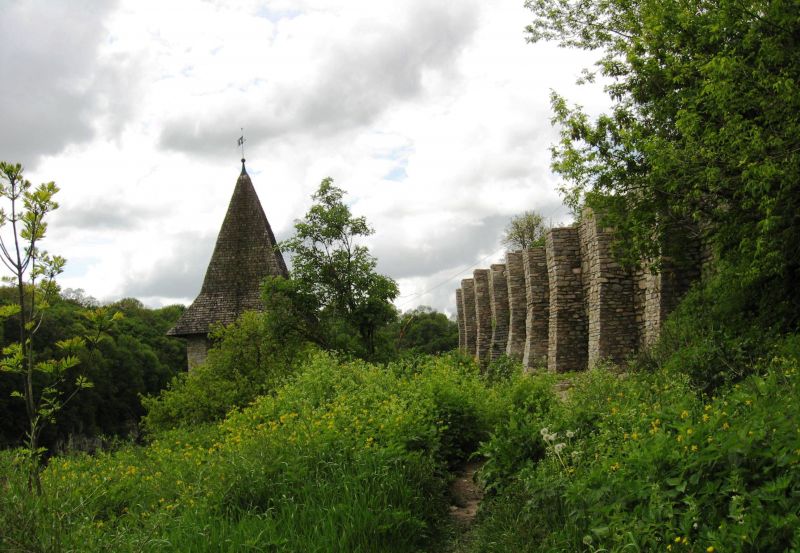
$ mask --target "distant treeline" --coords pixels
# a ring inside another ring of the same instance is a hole
[[[81,390],[63,409],[55,425],[49,425],[45,431],[43,443],[51,448],[59,449],[76,440],[81,448],[93,446],[87,440],[102,436],[106,437],[127,435],[136,430],[140,417],[144,414],[139,395],[157,394],[179,372],[186,368],[185,349],[182,340],[165,336],[166,331],[173,325],[185,308],[181,304],[150,310],[137,299],[126,298],[105,307],[123,314],[110,335],[100,340],[95,348],[80,351],[80,365],[75,370],[87,376],[93,384],[92,388]],[[53,357],[56,341],[84,335],[90,332],[84,313],[96,307],[96,302],[79,291],[68,291],[47,310],[35,339],[35,350],[42,360]],[[12,391],[19,388],[21,375],[0,372],[0,448],[18,445],[28,425],[23,402],[10,396]],[[4,347],[18,340],[18,322],[15,316],[0,322],[0,345]],[[17,292],[14,288],[2,287],[0,291],[0,306],[12,303]],[[64,398],[72,391],[66,388]]]

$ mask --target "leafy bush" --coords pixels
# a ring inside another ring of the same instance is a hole
[[[476,551],[742,551],[794,551],[800,543],[800,439],[797,432],[800,421],[800,377],[797,359],[778,358],[738,383],[719,389],[716,396],[697,395],[689,377],[671,371],[641,372],[621,377],[605,371],[594,371],[575,377],[571,398],[542,415],[540,428],[520,428],[519,417],[511,417],[485,447],[493,451],[514,451],[525,433],[532,448],[544,448],[544,456],[538,463],[504,464],[507,494],[493,498],[486,509],[472,548]],[[785,348],[792,348],[798,340],[787,339]]]
[[[215,343],[209,350],[207,361],[190,372],[177,375],[159,396],[141,398],[147,414],[143,419],[144,428],[151,432],[182,426],[188,426],[221,420],[230,409],[243,407],[259,395],[272,391],[292,369],[294,362],[307,353],[303,347],[291,347],[275,339],[266,314],[255,312],[246,312],[234,323],[226,327],[217,327],[210,336]]]
[[[736,382],[752,372],[759,358],[766,357],[771,347],[776,341],[782,329],[770,326],[770,318],[764,319],[764,307],[759,305],[760,293],[755,293],[742,268],[728,263],[720,263],[714,275],[693,287],[667,321],[655,348],[647,354],[649,366],[688,375],[694,387],[706,393],[711,393],[720,386]]]

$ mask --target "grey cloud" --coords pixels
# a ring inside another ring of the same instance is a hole
[[[128,278],[123,287],[123,297],[172,298],[188,298],[191,302],[199,293],[206,270],[211,257],[216,240],[216,234],[202,234],[185,232],[175,238],[173,250],[164,257],[170,261],[165,264],[159,264],[154,267],[152,272],[146,279],[138,279]],[[278,233],[276,237],[278,241],[285,239],[284,233]],[[290,259],[284,254],[286,260],[290,265]]]
[[[150,275],[144,279],[135,279],[129,277],[123,285],[123,297],[148,297],[189,298],[193,300],[200,290],[207,266],[212,253],[216,237],[212,235],[202,235],[195,233],[185,233],[177,237],[174,248],[165,258],[168,262],[156,265]]]
[[[482,253],[486,255],[497,249],[502,231],[509,218],[501,215],[493,215],[482,219],[472,225],[439,229],[426,243],[409,246],[386,242],[377,241],[371,252],[378,258],[378,271],[397,279],[429,275],[449,268],[463,266],[474,262],[475,258]]]
[[[65,229],[86,230],[132,230],[140,227],[149,221],[163,219],[166,215],[166,210],[151,206],[144,206],[124,205],[106,200],[101,200],[93,203],[74,206],[63,206],[53,215],[53,224]]]
[[[169,149],[223,155],[231,150],[234,136],[238,129],[235,122],[246,121],[249,140],[261,142],[289,134],[333,135],[346,130],[360,127],[374,121],[394,102],[408,100],[422,92],[422,79],[426,71],[435,71],[449,77],[455,87],[457,77],[452,70],[452,63],[470,38],[477,25],[477,6],[473,1],[445,4],[418,3],[407,12],[405,20],[391,27],[357,29],[346,43],[333,44],[323,52],[319,70],[312,81],[292,86],[256,80],[245,90],[238,91],[240,102],[231,98],[230,107],[206,115],[187,114],[167,122],[160,138],[161,146]]]
[[[393,242],[377,240],[371,250],[378,260],[378,270],[396,279],[426,276],[451,268],[456,269],[472,263],[481,255],[489,255],[500,247],[500,240],[506,226],[513,215],[497,214],[475,220],[475,224],[440,228],[424,243],[411,246],[399,245]],[[520,206],[520,212],[533,208],[547,219],[555,223],[564,219],[564,206],[558,202],[554,202],[535,206]],[[400,231],[396,231],[391,234],[396,235]]]
[[[0,74],[4,76],[0,94],[0,158],[32,165],[43,155],[58,153],[68,144],[83,142],[93,137],[100,117],[114,130],[120,128],[120,122],[127,114],[128,99],[133,89],[129,77],[134,68],[128,59],[115,58],[102,65],[97,62],[98,48],[107,38],[104,26],[105,19],[116,5],[116,0],[78,0],[71,2],[52,2],[44,0],[4,2],[0,17],[0,34],[5,45],[0,51]]]

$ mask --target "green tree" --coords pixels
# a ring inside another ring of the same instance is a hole
[[[365,246],[358,243],[358,239],[373,233],[364,217],[354,217],[343,200],[344,192],[333,185],[332,179],[326,177],[312,197],[314,202],[304,218],[295,222],[295,236],[281,244],[282,250],[293,253],[291,282],[281,284],[272,279],[272,287],[281,287],[294,306],[290,319],[311,339],[324,347],[346,351],[363,357],[374,358],[378,349],[378,330],[396,318],[396,311],[391,302],[399,292],[394,280],[375,272],[376,261]]]
[[[421,306],[402,314],[392,326],[394,333],[397,352],[410,352],[416,354],[436,354],[448,352],[455,349],[458,345],[458,326],[456,322],[451,320],[443,313],[437,312],[427,306]]]
[[[83,347],[82,338],[71,338],[55,342],[61,357],[42,360],[37,359],[33,338],[40,329],[46,308],[58,293],[54,278],[62,272],[65,260],[58,256],[50,256],[39,248],[39,244],[45,237],[47,228],[46,215],[59,207],[53,199],[58,190],[54,182],[44,183],[35,188],[23,177],[22,165],[0,162],[0,196],[7,201],[9,212],[0,209],[0,226],[10,225],[11,236],[0,236],[0,259],[13,276],[9,280],[14,283],[17,293],[16,302],[3,306],[2,315],[17,317],[19,340],[3,348],[4,357],[0,361],[0,370],[22,375],[22,388],[11,393],[24,402],[28,421],[25,452],[29,466],[29,486],[40,493],[39,466],[43,450],[40,446],[41,433],[46,424],[54,422],[57,414],[78,390],[90,387],[91,383],[83,376],[76,376],[74,392],[64,400],[58,386],[72,376],[70,370],[80,362],[76,351]],[[43,384],[37,388],[34,383],[37,374],[43,378]]]
[[[505,230],[502,243],[510,249],[515,250],[525,250],[535,246],[544,246],[545,235],[550,226],[545,220],[542,215],[533,211],[525,211],[511,219]]]
[[[574,209],[585,203],[596,208],[617,230],[627,259],[658,257],[671,235],[680,234],[696,240],[695,224],[722,259],[734,263],[754,292],[755,309],[771,318],[797,323],[800,306],[800,225],[796,216],[800,209],[800,67],[797,30],[800,25],[800,4],[793,0],[662,0],[585,2],[581,0],[527,0],[535,18],[528,28],[529,41],[556,40],[563,46],[597,51],[601,56],[596,69],[612,82],[606,88],[613,103],[609,112],[593,120],[559,96],[553,95],[554,120],[561,125],[561,142],[553,148],[555,170],[566,178],[566,199]]]

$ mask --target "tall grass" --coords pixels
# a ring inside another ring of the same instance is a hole
[[[466,458],[503,418],[520,378],[489,385],[473,364],[456,356],[419,360],[381,368],[361,362],[343,363],[325,353],[314,356],[289,383],[216,424],[162,432],[146,447],[129,447],[100,455],[54,458],[43,474],[44,495],[37,497],[28,492],[12,451],[0,455],[3,492],[0,496],[0,543],[5,550],[44,551],[239,551],[417,551],[426,546],[439,530],[447,512],[448,468]]]

